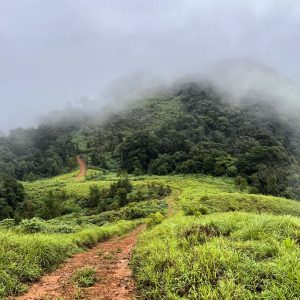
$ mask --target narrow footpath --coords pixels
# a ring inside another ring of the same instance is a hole
[[[86,174],[87,170],[87,166],[84,160],[82,159],[81,159],[80,155],[77,155],[77,162],[80,170],[78,175],[75,177],[76,181],[78,181],[82,179]]]

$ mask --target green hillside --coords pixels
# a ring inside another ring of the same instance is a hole
[[[299,120],[281,113],[262,96],[254,95],[250,98],[242,99],[239,105],[230,102],[227,96],[221,95],[209,82],[195,83],[178,84],[176,88],[169,88],[146,99],[130,103],[122,112],[105,115],[99,111],[99,117],[80,119],[73,118],[74,122],[43,123],[37,128],[13,130],[9,135],[0,138],[0,165],[2,172],[21,180],[30,181],[41,178],[50,177],[71,171],[76,164],[74,156],[81,153],[89,165],[108,171],[125,170],[136,175],[147,174],[165,175],[170,174],[209,174],[215,176],[241,177],[252,187],[251,192],[294,198],[299,198],[299,163],[300,157]]]
[[[299,243],[300,223],[298,218],[287,216],[276,216],[269,214],[261,214],[234,212],[216,213],[202,217],[190,217],[176,216],[142,235],[133,259],[133,268],[142,299],[271,299],[296,299],[300,298],[299,279],[300,272],[299,261]]]
[[[104,175],[100,171],[89,170],[87,176],[79,182],[74,180],[76,172],[24,184],[26,199],[33,199],[36,206],[43,205],[48,194],[64,191],[65,198],[59,198],[66,214],[47,220],[35,218],[18,222],[8,219],[0,222],[1,248],[0,264],[1,268],[0,283],[1,296],[25,291],[25,284],[38,278],[46,271],[53,268],[67,257],[76,252],[91,246],[105,237],[126,232],[141,222],[148,222],[148,230],[141,237],[133,258],[133,267],[141,298],[148,299],[217,299],[223,294],[226,299],[253,299],[273,299],[292,290],[295,296],[299,296],[297,278],[297,258],[300,253],[297,246],[300,227],[298,217],[300,213],[300,202],[277,197],[254,194],[248,194],[247,189],[240,191],[231,178],[196,175],[150,176],[128,176],[133,188],[128,194],[127,204],[112,207],[108,204],[105,211],[100,212],[102,198],[97,199],[97,206],[88,208],[84,202],[89,200],[91,188],[97,186],[101,192],[108,189],[123,178],[112,173]],[[171,195],[162,187],[171,187]],[[264,298],[258,298],[263,293],[268,296]],[[39,210],[35,210],[35,215],[39,215]],[[166,210],[169,204],[169,216]],[[293,266],[295,273],[290,273]]]
[[[239,105],[219,94],[211,84],[204,82],[177,85],[140,101],[132,102],[122,111],[93,117],[67,118],[68,122],[44,123],[36,128],[13,130],[9,135],[0,137],[0,298],[24,293],[27,285],[37,280],[44,274],[56,268],[67,258],[80,251],[87,251],[99,242],[116,235],[123,235],[140,224],[147,224],[147,229],[142,233],[134,250],[131,265],[139,299],[300,299],[299,279],[300,195],[300,154],[299,121],[282,114],[263,98],[242,99]],[[88,166],[85,177],[77,179],[76,158],[79,154]]]

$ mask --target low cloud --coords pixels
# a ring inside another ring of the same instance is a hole
[[[104,91],[109,84],[129,74],[137,74],[146,70],[164,83],[164,78],[171,80],[190,73],[203,72],[208,66],[222,59],[244,57],[259,61],[274,68],[278,73],[299,83],[300,73],[299,47],[300,33],[300,3],[296,0],[226,1],[182,0],[150,1],[145,0],[121,1],[46,0],[42,1],[34,0],[1,1],[0,7],[0,131],[6,131],[11,127],[35,125],[38,121],[38,116],[52,110],[64,108],[67,103],[80,102],[81,97],[98,100],[100,106],[105,106],[110,103],[114,104],[112,97],[104,96]],[[115,98],[120,98],[125,95],[121,88],[115,91]],[[275,82],[264,82],[264,86],[274,90]],[[288,93],[294,94],[293,88],[288,87]],[[275,88],[275,96],[281,95]]]

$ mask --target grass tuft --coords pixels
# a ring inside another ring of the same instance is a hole
[[[87,267],[84,268],[79,270],[74,273],[73,277],[73,281],[80,287],[90,287],[94,285],[98,280],[96,271],[93,268]]]

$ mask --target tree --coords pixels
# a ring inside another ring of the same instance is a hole
[[[133,172],[135,168],[140,167],[142,172],[147,172],[150,161],[158,156],[158,152],[157,148],[159,143],[157,136],[149,131],[139,131],[131,135],[120,145],[120,149],[121,167],[129,172]]]
[[[235,184],[236,188],[237,188],[241,191],[243,191],[245,188],[246,190],[246,188],[248,184],[247,185],[247,180],[244,178],[240,176],[237,176],[235,179]]]
[[[66,196],[65,192],[55,193],[53,191],[49,191],[47,195],[43,200],[43,202],[41,210],[41,217],[46,220],[54,218],[62,215],[64,208],[64,203]]]
[[[24,189],[22,184],[21,184],[15,179],[7,175],[0,175],[0,219],[9,218],[13,218],[16,210],[18,206],[18,204],[23,202],[25,197]]]
[[[90,185],[89,195],[87,200],[85,204],[86,207],[89,208],[95,208],[99,206],[101,198],[101,192],[97,185],[92,185],[91,187]]]

